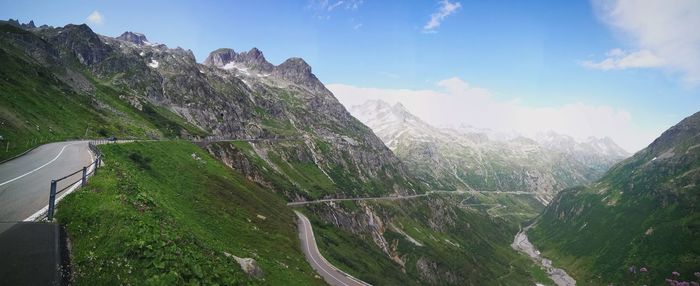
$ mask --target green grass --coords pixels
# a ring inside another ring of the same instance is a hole
[[[66,226],[71,241],[76,284],[81,285],[125,284],[140,285],[170,285],[177,284],[200,285],[264,284],[285,285],[322,285],[300,251],[294,215],[279,196],[248,181],[208,155],[204,150],[186,142],[149,142],[99,146],[104,153],[105,165],[89,182],[88,186],[70,195],[60,204],[57,214],[58,221]],[[225,256],[223,252],[256,259],[265,274],[265,280],[256,280],[248,277],[234,260]]]
[[[674,157],[652,161],[658,154],[645,150],[639,152],[633,157],[613,167],[604,178],[592,186],[573,188],[561,192],[539,218],[538,223],[529,233],[532,241],[546,256],[551,258],[581,283],[596,285],[616,284],[659,285],[675,270],[681,273],[680,279],[695,281],[693,273],[700,270],[700,194],[700,189],[696,184],[700,175],[700,150],[690,148],[697,140],[697,134],[691,134],[691,141],[673,145]],[[630,266],[646,267],[649,271],[642,275],[630,274],[628,270]],[[657,147],[660,153],[669,150],[669,146]]]

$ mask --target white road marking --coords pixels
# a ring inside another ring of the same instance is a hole
[[[72,143],[70,144],[64,145],[63,147],[57,156],[48,162],[43,165],[36,168],[24,174],[12,179],[2,183],[0,183],[0,186],[10,183],[14,181],[22,178],[46,166],[52,163],[59,158],[65,149],[67,147],[76,143]]]
[[[23,221],[28,222],[36,221],[36,220],[43,215],[48,213],[48,204],[30,216]],[[71,193],[75,190],[80,186],[82,182],[78,181],[68,188],[65,193],[61,194],[60,196],[56,197],[55,204],[56,205],[66,196]],[[91,162],[94,162],[95,157],[88,147],[88,151],[91,157]],[[98,166],[94,165],[87,170],[88,173],[94,170]]]

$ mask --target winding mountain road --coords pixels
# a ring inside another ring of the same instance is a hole
[[[302,246],[302,250],[311,266],[323,277],[325,281],[331,285],[338,286],[353,286],[357,285],[362,286],[370,285],[336,268],[325,259],[318,250],[311,224],[307,217],[298,211],[295,211],[299,222],[299,234]]]
[[[350,198],[336,198],[322,199],[310,201],[300,201],[290,202],[286,204],[289,206],[301,206],[309,204],[314,204],[327,202],[346,201],[361,201],[384,200],[393,200],[410,199],[428,196],[434,194],[473,194],[477,193],[490,194],[507,194],[530,195],[537,195],[536,193],[519,191],[480,191],[471,190],[467,191],[429,191],[425,193],[421,194],[401,196],[368,197]]]
[[[59,178],[90,164],[94,158],[88,147],[88,141],[72,141],[70,142],[59,142],[42,145],[21,156],[0,165],[0,222],[22,221],[28,219],[48,205],[49,190],[51,180]],[[57,191],[69,186],[81,178],[82,174],[78,173],[60,182],[57,186]]]

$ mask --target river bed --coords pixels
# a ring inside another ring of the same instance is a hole
[[[575,286],[577,282],[562,269],[553,267],[552,265],[552,261],[541,256],[540,252],[528,241],[527,232],[530,226],[528,226],[520,231],[515,235],[513,243],[511,245],[512,248],[529,256],[534,261],[545,268],[552,281],[559,286]]]

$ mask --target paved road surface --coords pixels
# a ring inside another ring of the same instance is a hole
[[[299,220],[299,233],[302,246],[302,250],[310,264],[325,281],[331,285],[340,286],[370,285],[345,273],[331,265],[320,253],[317,247],[311,224],[306,216],[296,211],[295,212]]]
[[[353,201],[376,200],[393,200],[410,199],[428,196],[434,194],[473,194],[477,193],[490,194],[506,194],[529,195],[537,195],[536,193],[519,191],[479,191],[471,190],[469,191],[429,191],[425,193],[421,194],[402,196],[394,196],[372,197],[346,198],[335,198],[323,199],[311,201],[304,201],[290,202],[286,204],[289,206],[301,206],[309,204],[340,201]]]
[[[63,247],[59,242],[59,228],[57,224],[51,223],[32,223],[21,222],[17,223],[0,223],[0,285],[59,285],[62,281],[62,271],[58,271],[65,254]]]
[[[68,174],[90,164],[93,158],[88,148],[88,141],[73,141],[71,142],[63,142],[51,143],[40,146],[24,155],[0,165],[0,222],[22,221],[48,205],[50,181]],[[79,173],[57,184],[57,190],[60,190],[79,179],[82,175]]]

